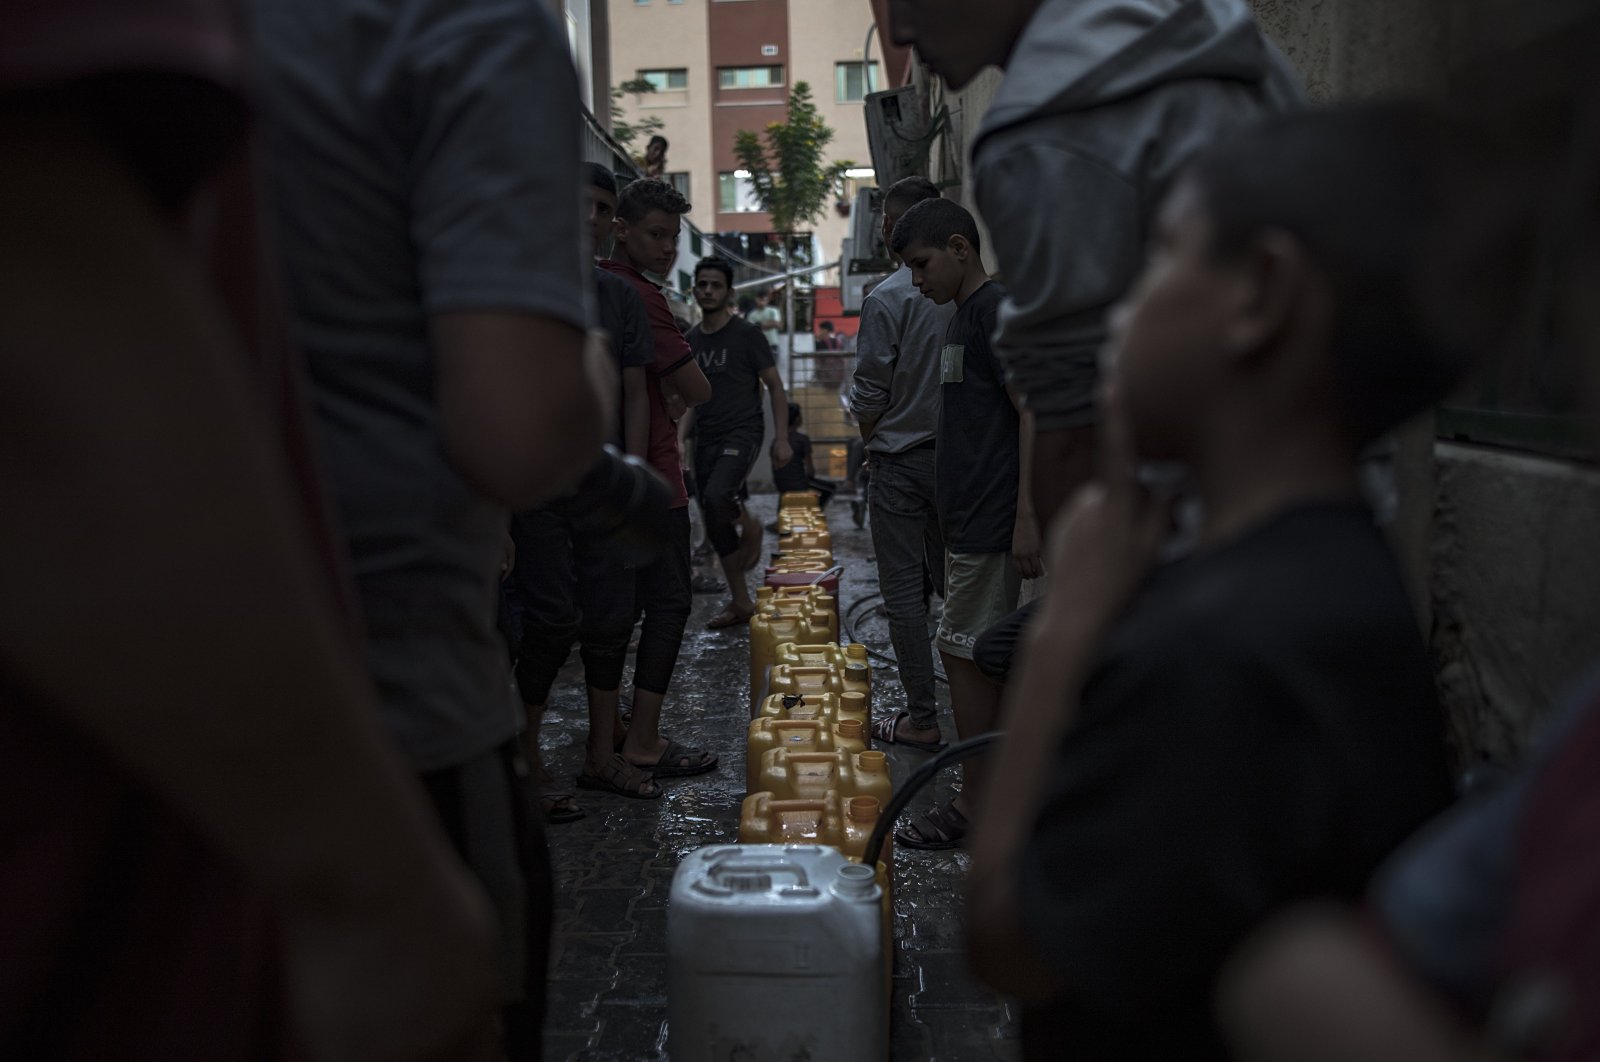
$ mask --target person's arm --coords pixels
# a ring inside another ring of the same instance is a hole
[[[1018,906],[1018,858],[1034,822],[1054,757],[1064,736],[1076,723],[1078,694],[1110,625],[1152,565],[1165,527],[1165,509],[1151,500],[1136,478],[1134,460],[1124,427],[1112,417],[1107,420],[1108,464],[1102,480],[1082,489],[1052,536],[1051,568],[1055,582],[1033,625],[1027,631],[1016,678],[1009,684],[1001,721],[1007,733],[994,757],[993,789],[982,804],[973,835],[972,864],[969,874],[969,950],[974,968],[985,982],[1026,1002],[1048,999],[1059,981],[1043,963],[1024,929]]]
[[[625,449],[628,454],[643,457],[647,453],[649,432],[649,406],[647,370],[641,366],[623,369],[623,414]]]
[[[281,454],[274,449],[246,357],[236,349],[208,290],[146,192],[71,110],[0,109],[0,393],[4,397],[0,474],[8,498],[0,524],[0,617],[8,701],[56,716],[190,823],[255,886],[277,901],[285,921],[288,986],[298,1026],[321,1057],[411,1057],[438,1049],[490,1017],[497,996],[492,921],[386,732],[318,565]],[[91,632],[109,617],[123,617],[112,639]],[[97,643],[94,667],[83,666],[84,639]]]
[[[1030,579],[1045,575],[1041,554],[1040,532],[1034,510],[1031,486],[1031,472],[1034,435],[1031,416],[1024,411],[1019,410],[1019,435],[1017,503],[1012,546],[1013,559],[1022,578]]]
[[[648,452],[650,408],[648,371],[654,360],[654,346],[645,305],[630,283],[597,270],[597,274],[616,296],[615,300],[620,334],[615,338],[620,350],[623,402],[622,417],[625,452],[643,458]]]
[[[791,461],[794,456],[787,437],[788,413],[788,402],[781,376],[774,365],[761,370],[760,378],[768,393],[770,409],[774,427],[774,438],[772,452],[773,467],[783,467]]]
[[[863,442],[870,442],[878,422],[890,404],[895,363],[898,357],[899,323],[882,298],[869,295],[863,305],[857,340],[857,362],[849,396],[851,409],[857,419]]]
[[[1461,1022],[1447,1005],[1406,973],[1372,935],[1341,911],[1305,908],[1256,935],[1233,959],[1221,979],[1218,1016],[1242,1062],[1491,1062],[1496,1057]]]
[[[409,99],[408,209],[422,304],[429,316],[444,447],[461,473],[482,492],[513,509],[532,505],[573,484],[596,460],[615,403],[611,391],[596,385],[609,363],[603,344],[585,341],[590,319],[592,269],[580,257],[582,220],[572,198],[578,184],[579,101],[564,38],[546,19],[520,19],[461,33],[406,58]]]
[[[681,402],[687,411],[708,401],[711,397],[711,386],[696,360],[691,356],[688,360],[680,363],[676,369],[661,378],[664,391],[669,390]]]
[[[606,354],[600,346],[589,344],[584,331],[562,321],[524,313],[454,312],[434,315],[431,326],[438,365],[438,396],[446,451],[462,474],[484,493],[512,509],[527,508],[574,484],[596,458],[610,415],[595,381]]]
[[[994,343],[1010,382],[1033,417],[1037,436],[1030,487],[1037,521],[1047,528],[1073,491],[1091,477],[1100,351],[1107,335],[1107,313],[1135,279],[1143,253],[1143,208],[1138,187],[1102,163],[1047,141],[1031,141],[974,162],[978,197],[1008,289]],[[1031,191],[1046,187],[1063,191],[1043,205]]]
[[[694,429],[695,413],[693,409],[689,409],[680,417],[677,423],[677,428],[680,451],[687,456],[691,451],[691,442]]]

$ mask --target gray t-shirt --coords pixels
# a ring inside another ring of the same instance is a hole
[[[509,739],[518,726],[504,646],[494,624],[506,511],[471,487],[448,460],[442,443],[428,315],[444,311],[522,311],[585,326],[589,315],[589,267],[580,250],[579,102],[564,37],[541,0],[254,0],[251,11],[271,198],[297,345],[306,355],[313,384],[321,454],[349,546],[368,638],[368,656],[388,723],[418,771],[457,765]]]
[[[865,448],[874,453],[901,453],[936,439],[941,396],[941,354],[948,326],[957,309],[953,303],[940,306],[922,295],[911,281],[911,270],[903,265],[871,291],[864,302],[856,344],[857,362],[850,394],[851,408],[862,421],[876,421],[875,432]]]

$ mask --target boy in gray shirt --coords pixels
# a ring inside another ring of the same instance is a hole
[[[857,363],[849,399],[874,469],[869,494],[872,539],[899,677],[905,691],[906,710],[890,714],[874,723],[875,739],[931,752],[942,747],[935,695],[933,658],[927,628],[926,571],[943,596],[944,547],[935,502],[935,446],[940,404],[940,353],[955,304],[939,305],[923,297],[912,282],[910,269],[903,264],[869,293],[864,302],[857,339]],[[898,181],[883,197],[883,227],[886,247],[899,218],[915,204],[941,195],[926,177],[914,176]]]

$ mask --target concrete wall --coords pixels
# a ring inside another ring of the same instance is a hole
[[[1406,432],[1398,469],[1401,502],[1396,541],[1414,588],[1419,589],[1457,749],[1463,759],[1511,760],[1519,755],[1562,689],[1600,654],[1600,474],[1592,466],[1497,448],[1432,441],[1431,422]],[[1511,50],[1550,40],[1595,8],[1590,0],[1363,0],[1251,0],[1260,22],[1299,70],[1314,100],[1330,101],[1400,93],[1459,102],[1473,90],[1462,75]]]

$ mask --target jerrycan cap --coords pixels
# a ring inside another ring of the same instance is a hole
[[[839,736],[849,739],[858,738],[862,736],[863,725],[861,720],[849,719],[839,721],[836,725],[836,732]]]
[[[839,867],[832,890],[836,895],[846,899],[875,900],[879,892],[875,870],[862,864],[852,863]]]
[[[884,770],[886,765],[886,755],[883,751],[870,750],[858,753],[858,763],[861,769],[871,772],[880,772]]]
[[[848,816],[853,821],[862,823],[876,821],[879,816],[881,808],[880,802],[876,796],[856,796],[850,798],[848,802]]]

